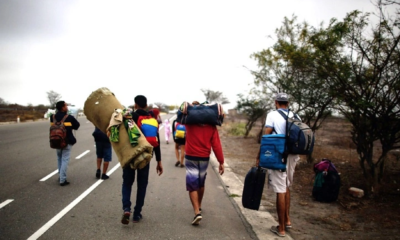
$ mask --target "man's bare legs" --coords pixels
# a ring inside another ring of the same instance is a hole
[[[285,225],[283,226],[291,226],[291,223],[289,215],[290,207],[290,191],[288,187],[286,190],[285,199],[286,197],[285,201],[286,205],[285,212]]]
[[[278,217],[279,228],[278,229],[281,234],[285,234],[285,230],[286,204],[286,193],[277,193],[276,204],[277,211]]]
[[[177,143],[175,143],[175,149],[176,161],[177,159],[175,166],[178,166],[180,162],[179,149],[179,144]]]
[[[181,145],[179,146],[180,148],[180,161],[181,167],[184,167],[185,166],[184,163],[185,149],[185,145]]]
[[[100,170],[101,166],[102,158],[97,158],[97,169]]]
[[[190,191],[189,194],[190,199],[192,204],[195,215],[199,214],[200,212],[199,207],[200,209],[200,189],[195,191]],[[203,188],[203,192],[204,194],[204,190]]]
[[[109,163],[110,162],[105,162],[104,160],[103,165],[103,174],[106,174],[108,169]]]

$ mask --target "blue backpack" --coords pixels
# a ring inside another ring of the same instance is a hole
[[[263,168],[285,171],[286,169],[286,160],[287,156],[286,151],[286,138],[285,134],[268,134],[262,136],[261,144],[260,149],[260,159],[259,166]]]
[[[310,127],[306,124],[301,121],[296,114],[292,115],[295,117],[290,118],[288,117],[289,113],[287,115],[282,112],[278,110],[278,111],[286,121],[286,140],[287,152],[290,154],[308,155],[312,153],[315,139],[314,134]]]

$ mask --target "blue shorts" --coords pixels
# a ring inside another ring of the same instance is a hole
[[[104,160],[104,162],[110,162],[112,159],[112,149],[110,143],[96,142],[96,152],[97,158],[105,159]]]
[[[209,161],[205,161],[191,160],[185,159],[186,171],[186,185],[187,191],[195,191],[205,186],[205,183]]]

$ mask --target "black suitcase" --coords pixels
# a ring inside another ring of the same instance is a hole
[[[259,167],[252,167],[247,174],[245,178],[243,191],[242,196],[242,203],[243,207],[254,210],[258,210],[260,205],[261,200],[266,176],[266,171],[262,169]]]

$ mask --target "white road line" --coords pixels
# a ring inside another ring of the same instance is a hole
[[[80,155],[75,158],[78,159],[79,159],[91,151],[89,150],[87,150]]]
[[[90,187],[77,198],[73,201],[71,203],[55,216],[44,225],[32,235],[27,239],[29,240],[35,240],[39,238],[42,235],[49,229],[59,220],[66,214],[82,200],[92,191],[104,181],[104,180],[100,179],[97,181]],[[112,168],[107,174],[109,176],[116,170],[120,167],[120,164],[118,164]]]
[[[0,204],[0,210],[2,208],[13,201],[15,200],[13,199],[9,199],[5,201]]]
[[[56,170],[54,171],[45,177],[39,180],[41,181],[45,181],[50,178],[54,175],[58,173],[58,170]]]

